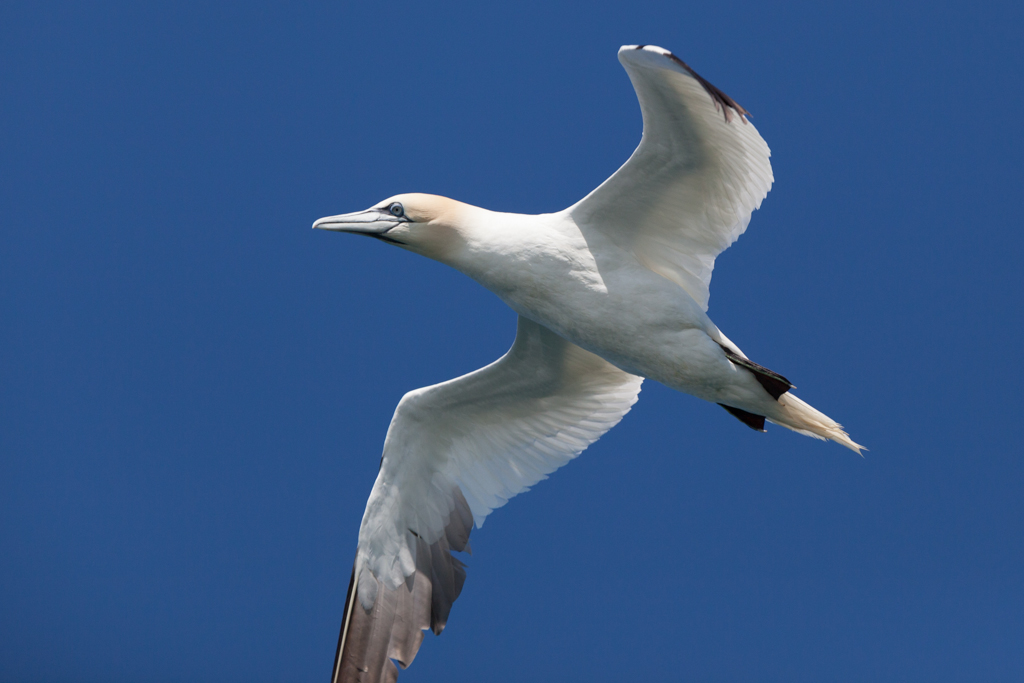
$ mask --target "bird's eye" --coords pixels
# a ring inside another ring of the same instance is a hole
[[[397,202],[393,202],[388,208],[390,214],[396,217],[403,217],[405,212],[402,204]]]

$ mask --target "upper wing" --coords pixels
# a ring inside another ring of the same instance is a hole
[[[706,311],[714,259],[746,230],[752,211],[758,208],[773,183],[769,148],[746,117],[747,111],[669,52],[655,46],[624,46],[617,53],[633,84],[641,106],[644,129],[640,145],[620,169],[569,211],[578,225],[601,230],[626,249],[630,249],[645,266],[682,286]]]
[[[637,399],[643,379],[624,372],[595,355],[568,342],[539,325],[520,316],[516,339],[509,352],[493,364],[457,379],[410,392],[399,403],[386,437],[381,467],[364,514],[334,670],[334,682],[394,680],[398,674],[392,658],[404,668],[410,664],[422,641],[424,628],[441,631],[465,578],[463,564],[449,553],[466,549],[473,520],[479,527],[489,513],[575,457],[621,420]]]

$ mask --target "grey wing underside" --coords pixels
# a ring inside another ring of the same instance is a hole
[[[479,526],[490,512],[571,460],[619,421],[636,401],[643,379],[627,373],[520,316],[516,340],[508,353],[493,364],[457,379],[408,393],[400,402],[387,434],[381,466],[364,515],[333,671],[332,683],[396,681],[399,666],[405,669],[415,657],[427,628],[440,635],[465,581],[465,566],[451,551],[469,551],[469,536],[474,523]]]
[[[408,668],[418,651],[427,628],[438,636],[445,627],[452,605],[460,594],[466,577],[465,566],[451,551],[468,551],[473,518],[465,499],[459,491],[456,496],[456,507],[441,539],[430,545],[418,538],[416,571],[398,588],[392,589],[378,584],[377,598],[370,610],[364,610],[356,597],[358,575],[353,567],[345,605],[345,611],[336,652],[332,683],[354,682],[367,683],[396,681],[398,676],[397,662],[403,668]]]

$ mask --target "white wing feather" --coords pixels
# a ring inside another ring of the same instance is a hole
[[[769,148],[745,116],[747,112],[668,51],[654,46],[623,46],[618,55],[633,84],[641,106],[644,128],[640,145],[620,169],[569,211],[579,226],[600,230],[634,253],[643,265],[680,285],[707,311],[710,281],[716,257],[745,231],[753,210],[759,207],[773,182]]]
[[[410,392],[399,403],[386,437],[381,467],[364,514],[332,680],[372,683],[397,680],[396,662],[404,668],[413,661],[426,628],[438,633],[444,628],[453,601],[459,596],[465,576],[462,564],[449,550],[468,550],[468,536],[473,522],[480,526],[488,514],[574,458],[622,419],[637,399],[643,379],[624,372],[530,320],[520,317],[516,339],[510,351],[495,363],[457,379]]]
[[[381,468],[370,496],[360,532],[357,565],[361,564],[393,588],[415,571],[416,536],[431,544],[441,537],[456,505],[453,490],[458,486],[479,528],[488,514],[574,458],[622,419],[637,399],[643,378],[623,372],[604,360],[568,342],[534,322],[519,317],[517,337],[510,351],[495,363],[460,378],[410,392],[399,403],[386,438]]]

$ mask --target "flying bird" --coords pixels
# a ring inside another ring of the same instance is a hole
[[[766,420],[812,437],[828,439],[861,452],[839,424],[795,396],[787,378],[752,361],[706,316],[714,259],[742,234],[773,183],[769,148],[749,120],[747,111],[669,51],[651,45],[623,46],[617,55],[633,84],[642,110],[643,132],[639,146],[621,168],[577,204],[555,214],[529,215],[493,212],[437,195],[397,194],[364,211],[321,218],[312,227],[368,236],[447,264],[492,290],[518,314],[517,334],[510,350],[494,363],[456,379],[409,392],[400,400],[386,435],[380,467],[363,515],[331,683],[391,681],[414,660],[427,628],[440,635],[465,581],[464,564],[451,551],[470,551],[469,535],[491,512],[571,460],[618,423],[636,402],[644,377],[719,405],[749,427],[763,432]]]

